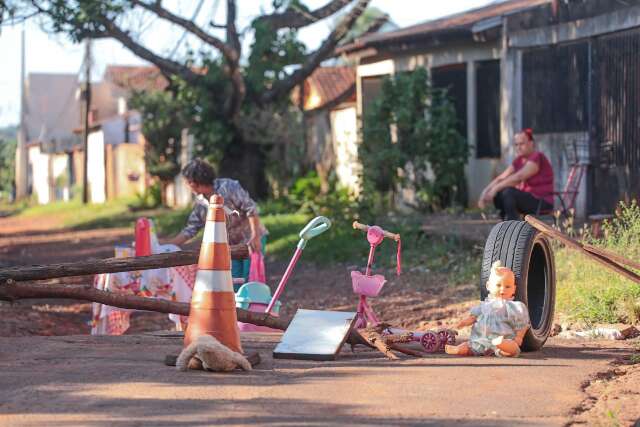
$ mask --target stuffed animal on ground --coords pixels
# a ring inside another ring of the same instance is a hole
[[[233,351],[219,342],[217,339],[210,335],[202,335],[182,350],[176,362],[177,369],[181,371],[185,371],[189,369],[202,369],[212,371],[221,371],[225,372],[232,371],[238,368],[248,371],[252,370],[252,367],[248,360],[241,354]]]
[[[513,272],[508,268],[502,266],[500,261],[496,261],[492,266],[490,276],[486,285],[490,295],[478,305],[472,308],[469,317],[459,322],[456,329],[472,325],[469,341],[456,346],[452,345],[445,346],[446,354],[467,356],[476,355],[494,355],[502,357],[517,357],[520,353],[520,347],[527,330],[531,326],[527,307],[523,302],[513,301],[516,290],[515,278]]]

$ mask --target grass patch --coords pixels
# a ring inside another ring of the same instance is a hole
[[[419,215],[384,219],[379,226],[402,235],[402,264],[405,271],[417,268],[424,271],[445,272],[451,284],[469,283],[477,279],[480,269],[481,251],[468,242],[452,236],[430,236],[421,230],[422,219]],[[25,207],[16,215],[37,221],[39,217],[56,215],[62,227],[73,230],[81,230],[120,227],[131,227],[132,233],[136,219],[145,216],[153,219],[160,237],[174,236],[185,226],[191,207],[176,209],[163,208],[131,212],[128,206],[132,199],[121,199],[102,204],[83,204],[78,200]],[[369,247],[365,234],[352,228],[350,219],[342,218],[333,219],[333,225],[328,231],[310,241],[304,251],[303,260],[320,264],[345,263],[364,268],[368,257]],[[261,220],[269,231],[267,254],[277,260],[288,261],[292,256],[299,240],[298,233],[314,216],[309,214],[280,214],[262,215]],[[386,239],[376,250],[375,268],[396,268],[396,243]]]
[[[56,202],[44,205],[24,206],[14,208],[12,212],[22,218],[30,218],[37,222],[37,218],[55,216],[60,222],[62,228],[74,230],[84,230],[123,227],[132,227],[132,232],[136,220],[141,217],[153,218],[160,234],[169,235],[176,233],[182,229],[190,209],[174,210],[167,208],[162,208],[134,211],[128,209],[132,199],[127,198],[114,200],[103,204],[83,204],[78,198],[67,202]]]
[[[0,218],[5,217],[17,215],[27,207],[27,204],[24,202],[9,203],[5,201],[0,201]]]
[[[389,219],[380,224],[384,228],[402,235],[402,259],[403,269],[420,268],[432,271],[449,273],[451,284],[467,283],[477,280],[480,269],[481,252],[470,243],[454,236],[429,236],[420,229],[421,221],[418,216],[401,220]],[[365,234],[352,228],[346,221],[336,221],[328,231],[310,241],[304,251],[303,259],[321,264],[326,264],[339,262],[366,266],[369,249]],[[286,260],[292,256],[299,238],[298,233],[312,217],[304,214],[280,214],[266,216],[261,219],[269,231],[267,253],[277,259]],[[396,264],[396,244],[392,241],[386,240],[376,249],[375,268],[393,268]]]
[[[558,287],[557,292],[557,307],[559,311],[574,319],[583,321],[588,324],[625,322],[634,323],[640,321],[640,286],[605,268],[576,251],[560,247],[556,252],[556,260]],[[604,226],[605,237],[596,240],[584,232],[582,239],[594,245],[614,252],[633,260],[640,260],[640,208],[635,202],[630,205],[621,205],[615,218]]]

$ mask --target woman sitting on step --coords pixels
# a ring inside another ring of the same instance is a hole
[[[549,211],[553,209],[553,190],[554,176],[552,167],[546,156],[536,149],[532,129],[525,129],[515,136],[515,145],[517,156],[509,167],[487,185],[481,194],[478,205],[482,210],[491,200],[499,211],[502,220],[520,220],[523,214],[533,214],[543,211]]]

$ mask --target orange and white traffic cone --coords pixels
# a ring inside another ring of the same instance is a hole
[[[237,323],[236,307],[231,274],[231,260],[225,220],[225,213],[223,209],[223,197],[214,194],[210,200],[199,258],[197,272],[192,297],[188,324],[183,345],[187,346],[197,338],[205,334],[212,335],[231,350],[242,353],[239,330]]]

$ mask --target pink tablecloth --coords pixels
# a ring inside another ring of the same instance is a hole
[[[198,265],[184,266],[150,270],[103,274],[97,275],[94,280],[94,286],[98,289],[111,292],[132,295],[158,298],[181,302],[190,302]],[[122,309],[101,304],[94,303],[91,330],[91,335],[122,335],[129,327],[129,320],[132,310]],[[184,316],[169,314],[169,318],[176,324],[176,329],[181,330],[186,320]]]

